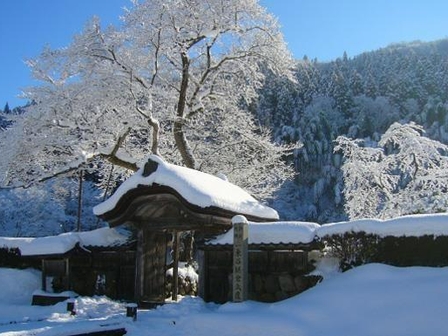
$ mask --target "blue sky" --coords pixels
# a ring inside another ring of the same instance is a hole
[[[417,40],[430,41],[448,37],[448,0],[260,0],[261,4],[278,17],[288,45],[296,58],[301,58],[305,55],[312,59],[316,58],[321,61],[329,61],[341,56],[345,50],[350,58],[366,51],[371,51],[398,42],[407,42]],[[23,60],[37,56],[46,44],[56,48],[68,45],[73,35],[81,31],[86,21],[94,15],[99,16],[104,24],[117,23],[123,7],[130,4],[130,0],[1,0],[0,39],[1,44],[0,73],[0,109],[8,101],[11,108],[26,103],[15,97],[20,93],[20,89],[33,84],[30,73]]]

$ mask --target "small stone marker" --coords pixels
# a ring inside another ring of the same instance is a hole
[[[68,299],[66,302],[66,311],[71,313],[69,314],[73,316],[76,315],[75,304],[75,300],[73,299]]]
[[[126,317],[131,317],[133,321],[136,321],[137,319],[137,308],[138,308],[137,304],[133,303],[130,303],[126,305]]]
[[[239,215],[232,217],[232,222],[234,231],[233,250],[233,302],[241,302],[247,300],[248,296],[248,221],[244,216]]]

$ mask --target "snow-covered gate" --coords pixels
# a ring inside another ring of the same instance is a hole
[[[150,307],[165,302],[166,275],[167,267],[171,262],[168,258],[173,257],[172,298],[177,299],[178,288],[179,238],[182,233],[188,232],[193,233],[196,238],[202,239],[215,236],[231,229],[231,220],[235,215],[242,214],[252,221],[278,220],[278,215],[276,211],[261,204],[246,192],[240,188],[220,178],[194,170],[169,164],[153,154],[142,169],[122,184],[118,190],[107,200],[95,208],[94,212],[113,227],[129,224],[137,230],[136,272],[135,299],[140,306]]]

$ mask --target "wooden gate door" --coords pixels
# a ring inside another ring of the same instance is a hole
[[[161,231],[154,231],[143,228],[139,230],[138,234],[136,283],[136,298],[140,305],[146,305],[150,306],[160,304],[165,302],[165,283],[166,277],[165,272],[166,260],[167,238],[165,232]]]

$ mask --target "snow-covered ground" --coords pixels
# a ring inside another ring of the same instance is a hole
[[[313,288],[295,297],[272,304],[253,302],[217,304],[203,302],[200,298],[184,297],[177,303],[170,303],[153,310],[139,310],[136,322],[125,316],[125,305],[102,297],[76,299],[76,316],[71,316],[66,311],[66,303],[48,307],[30,306],[32,292],[40,287],[40,273],[33,270],[22,270],[0,269],[0,335],[72,335],[97,329],[126,328],[128,335],[193,335],[197,336],[250,335],[295,335],[365,335],[448,335],[448,325],[445,318],[448,307],[448,268],[427,268],[421,267],[399,268],[377,264],[369,264],[328,278]]]
[[[324,281],[313,288],[295,297],[272,304],[249,301],[242,303],[229,303],[222,305],[207,303],[196,297],[184,297],[176,303],[169,303],[154,310],[139,310],[136,322],[126,317],[126,305],[103,297],[76,297],[76,316],[66,312],[66,302],[47,307],[31,306],[32,293],[40,289],[41,276],[38,271],[0,268],[0,335],[75,335],[91,331],[125,328],[128,335],[193,335],[197,336],[252,335],[279,335],[283,336],[320,335],[364,335],[448,335],[448,325],[444,319],[448,306],[448,267],[440,268],[416,267],[400,268],[377,264],[365,265],[343,273],[337,272],[337,261],[325,257],[318,263],[315,273],[324,275]],[[308,242],[316,235],[322,237],[328,234],[363,231],[384,236],[391,235],[395,236],[448,235],[448,214],[408,216],[387,221],[363,220],[319,226],[311,223],[268,223],[251,225],[253,240],[263,242],[268,238],[285,242],[286,238]],[[75,233],[36,239],[16,239],[4,238],[0,243],[5,246],[41,251],[40,246],[53,249],[57,246],[71,247],[77,242],[83,245],[97,244],[107,238],[105,244],[114,243],[127,238],[106,228],[80,234]],[[222,243],[231,243],[230,238],[225,235],[219,238]]]

